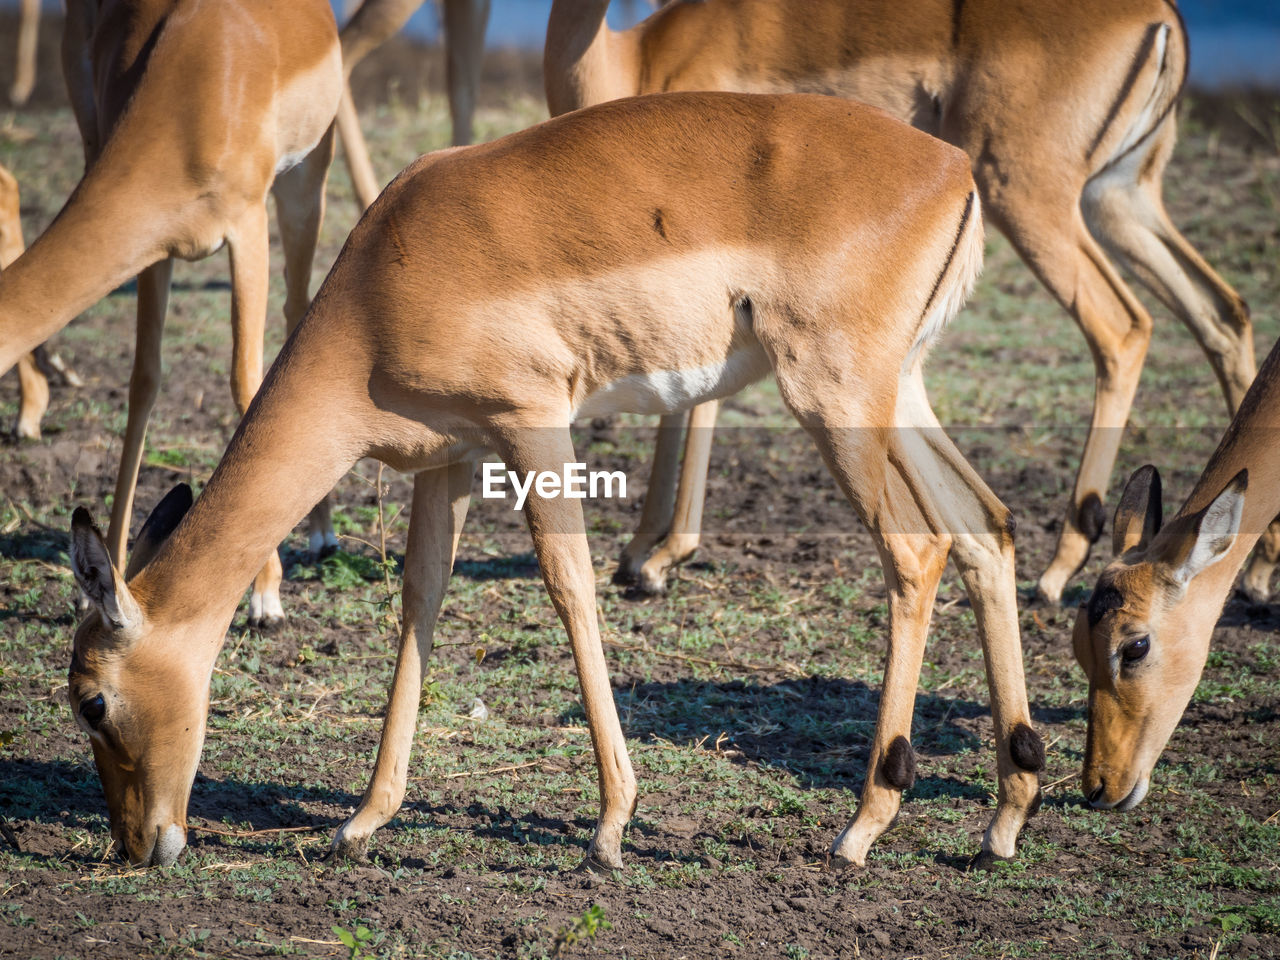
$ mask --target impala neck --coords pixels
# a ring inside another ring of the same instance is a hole
[[[593,104],[637,94],[639,90],[639,71],[637,37],[635,30],[616,33],[608,27],[606,19],[608,0],[554,0],[549,18],[544,58],[544,75],[548,106],[553,116]]]
[[[76,316],[136,274],[139,263],[151,264],[164,257],[164,251],[138,223],[140,196],[146,197],[146,190],[137,194],[111,179],[100,163],[80,184],[50,227],[31,244],[28,253],[18,258],[0,276],[0,375],[12,367],[17,359],[49,338]]]
[[[275,362],[204,491],[154,559],[129,584],[152,624],[197,623],[215,625],[218,646],[246,589],[267,558],[306,513],[323,498],[366,451],[365,404],[369,368],[357,343],[343,344],[340,350],[297,349],[301,337],[294,335]]]

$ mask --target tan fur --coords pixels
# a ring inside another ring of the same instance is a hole
[[[323,189],[332,147],[330,130],[342,83],[337,33],[325,0],[304,0],[283,5],[257,0],[233,5],[179,4],[174,0],[126,0],[110,4],[70,0],[63,48],[64,69],[86,151],[86,174],[49,229],[0,277],[0,373],[130,276],[138,275],[138,340],[130,386],[129,416],[109,535],[113,558],[122,564],[148,415],[159,387],[161,337],[173,258],[202,258],[226,244],[232,260],[233,393],[240,410],[246,409],[262,377],[262,337],[267,295],[267,192],[275,189],[287,262],[286,322],[296,325],[307,304],[311,263],[323,208]],[[255,586],[251,615],[256,621],[279,619],[279,560],[273,558]],[[24,360],[24,389],[34,385]]]
[[[860,811],[833,849],[836,858],[858,864],[897,812],[900,794],[880,772],[880,757],[897,736],[907,736],[933,595],[950,552],[966,580],[991,672],[1001,798],[983,849],[1009,857],[1038,792],[1037,777],[1011,763],[1008,737],[1029,715],[1023,686],[1009,515],[936,427],[916,363],[902,366],[926,329],[926,295],[938,283],[944,303],[974,280],[983,247],[973,182],[963,154],[870,108],[830,98],[683,94],[626,100],[566,116],[487,145],[429,154],[402,172],[359,223],[307,316],[289,340],[201,498],[153,561],[127,585],[109,590],[131,625],[112,631],[98,613],[79,628],[70,685],[73,706],[105,690],[119,720],[111,733],[136,760],[135,774],[116,763],[103,773],[105,790],[146,782],[133,807],[113,800],[113,830],[135,862],[152,860],[154,836],[177,836],[200,747],[210,672],[240,591],[262,556],[356,459],[369,454],[416,476],[405,578],[405,628],[374,775],[362,803],[334,840],[336,852],[356,855],[402,801],[425,660],[468,501],[474,458],[491,448],[519,472],[573,460],[569,427],[575,409],[592,397],[610,413],[645,399],[609,389],[623,377],[652,377],[759,351],[781,391],[880,546],[891,599],[887,688]],[[600,776],[603,808],[587,859],[613,868],[621,863],[621,834],[635,807],[636,787],[604,663],[581,503],[533,496],[525,509],[545,583],[572,643]],[[184,705],[178,717],[145,714],[159,698]],[[722,380],[704,399],[724,396],[738,385]],[[93,547],[83,519],[76,536]]]
[[[1196,333],[1234,412],[1255,372],[1248,309],[1169,222],[1160,199],[1161,176],[1175,137],[1171,111],[1186,69],[1185,34],[1169,0],[1091,0],[1035,4],[1017,0],[703,0],[671,3],[631,30],[613,33],[604,21],[605,0],[554,0],[543,66],[548,104],[553,115],[620,96],[673,90],[804,91],[838,95],[871,104],[963,148],[969,155],[988,216],[1079,324],[1096,363],[1097,389],[1091,427],[1054,559],[1039,582],[1040,595],[1056,603],[1068,578],[1083,564],[1102,520],[1101,506],[1151,334],[1151,319],[1111,266],[1108,255],[1125,265]],[[691,555],[698,542],[699,497],[682,492],[678,511],[671,491],[655,490],[636,539],[624,552],[618,574],[650,591],[661,590],[670,567]],[[679,421],[669,417],[659,435],[654,478],[671,483],[679,450]],[[706,437],[690,445],[680,483],[702,487],[710,444]],[[1265,586],[1269,565],[1252,578]],[[1280,557],[1280,527],[1273,552]]]
[[[1113,592],[1107,613],[1091,625],[1086,603],[1077,614],[1074,639],[1076,656],[1090,681],[1089,729],[1083,772],[1083,791],[1098,807],[1131,807],[1142,799],[1155,765],[1194,692],[1207,659],[1212,633],[1235,579],[1252,548],[1280,511],[1280,446],[1274,441],[1280,428],[1280,349],[1273,348],[1190,496],[1171,521],[1152,536],[1143,537],[1102,572],[1094,593]],[[1186,584],[1174,575],[1191,554],[1202,514],[1244,469],[1248,473],[1240,528],[1223,556]],[[1150,653],[1130,670],[1122,666],[1121,649],[1137,637],[1149,637]]]

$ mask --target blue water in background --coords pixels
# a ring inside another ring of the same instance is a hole
[[[1191,51],[1191,83],[1202,88],[1245,85],[1264,86],[1280,90],[1280,0],[1181,0],[1179,5],[1187,22]],[[493,0],[488,36],[488,45],[539,49],[543,43],[551,0]],[[646,0],[613,0],[609,15],[610,24],[620,29],[648,15],[652,10]],[[427,4],[410,20],[409,29],[414,36],[434,40],[439,34],[439,15],[434,4]],[[57,10],[61,0],[44,0],[45,7]],[[0,0],[0,6],[15,7],[15,0]],[[346,7],[345,0],[335,0],[336,9]],[[1069,3],[1073,0],[1043,0],[1043,2]]]

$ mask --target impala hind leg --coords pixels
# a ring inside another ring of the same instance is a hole
[[[996,812],[984,836],[979,864],[985,865],[995,858],[1010,858],[1015,854],[1017,837],[1026,820],[1038,810],[1041,797],[1038,776],[1044,765],[1044,745],[1030,724],[1018,620],[1012,515],[962,456],[940,426],[929,404],[920,369],[900,382],[897,419],[900,426],[890,450],[893,462],[930,518],[931,526],[952,536],[951,555],[962,578],[975,615],[983,649],[997,751],[998,796]]]
[[[1211,363],[1222,389],[1230,416],[1235,414],[1257,372],[1252,326],[1247,305],[1198,253],[1170,220],[1161,197],[1163,167],[1173,144],[1174,126],[1169,121],[1150,150],[1150,161],[1137,168],[1137,158],[1097,177],[1086,187],[1083,209],[1090,228],[1101,244],[1190,329]],[[1270,596],[1270,578],[1280,556],[1280,526],[1272,525],[1253,554],[1241,583],[1241,589],[1252,602],[1265,602]]]
[[[547,591],[569,635],[596,759],[601,796],[601,810],[594,836],[588,847],[583,867],[614,869],[622,868],[621,845],[623,830],[636,810],[636,783],[612,693],[596,615],[594,573],[586,535],[581,500],[564,498],[543,499],[532,492],[525,504],[525,512]],[[576,459],[567,426],[557,429],[535,428],[522,429],[498,450],[511,469],[526,475],[526,471],[559,470]]]
[[[356,811],[340,828],[332,843],[332,854],[353,859],[364,858],[370,835],[394,816],[403,801],[422,687],[424,661],[431,651],[435,626],[468,509],[474,463],[468,461],[417,474],[415,478],[406,553],[402,601],[404,619],[392,685],[372,778]]]
[[[143,271],[138,277],[136,345],[130,381],[126,429],[107,539],[112,561],[120,569],[124,569],[132,508],[144,447],[147,426],[161,382],[161,342],[174,261],[167,258]]]
[[[688,412],[682,412],[661,416],[641,517],[635,534],[622,551],[613,581],[620,584],[635,584],[645,563],[670,530],[675,510],[676,492],[680,468],[680,444],[688,419]]]
[[[310,302],[309,286],[316,247],[325,209],[325,185],[334,150],[334,132],[332,126],[313,151],[296,167],[278,177],[273,187],[277,205],[277,215],[285,257],[286,300],[284,308],[288,332],[292,333],[302,318]],[[309,516],[308,544],[311,557],[319,561],[340,549],[331,518],[333,497],[330,493],[314,507]]]
[[[1000,227],[1038,277],[1075,319],[1090,347],[1096,373],[1093,411],[1069,506],[1054,555],[1038,584],[1038,594],[1049,603],[1059,603],[1067,582],[1085,563],[1092,545],[1101,536],[1106,520],[1104,500],[1151,336],[1151,316],[1129,290],[1086,227],[1078,203],[1079,194],[1041,184],[1022,184],[1019,190],[1009,188],[995,195],[985,208],[989,219]]]

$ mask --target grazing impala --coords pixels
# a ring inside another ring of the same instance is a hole
[[[138,275],[137,344],[129,392],[129,414],[108,540],[116,565],[122,564],[147,420],[159,388],[161,336],[174,257],[197,259],[227,245],[232,266],[233,394],[243,412],[261,381],[268,278],[267,192],[275,192],[286,259],[286,319],[292,327],[304,312],[332,145],[331,127],[342,86],[339,44],[332,13],[326,0],[299,0],[283,6],[257,1],[233,5],[180,3],[175,0],[126,0],[101,6],[94,0],[72,0],[64,43],[68,81],[87,156],[86,174],[52,224],[0,278],[0,373],[131,276]],[[283,616],[279,601],[280,563],[274,553],[254,585],[250,616],[254,622],[274,622]],[[313,544],[333,538],[322,509],[313,519]]]
[[[987,215],[1080,326],[1096,364],[1096,397],[1088,437],[1054,558],[1040,580],[1039,594],[1055,603],[1104,527],[1103,500],[1151,335],[1152,319],[1120,278],[1109,257],[1127,267],[1194,332],[1220,380],[1230,411],[1235,411],[1256,370],[1247,308],[1172,225],[1161,203],[1161,178],[1175,138],[1173,109],[1186,72],[1187,44],[1179,14],[1171,0],[1090,0],[1050,3],[1003,0],[719,0],[671,3],[629,31],[611,32],[603,18],[608,0],[554,0],[543,63],[548,103],[553,115],[619,96],[674,90],[802,91],[833,94],[870,103],[967,151]],[[618,575],[652,593],[662,590],[668,570],[696,550],[714,407],[693,412],[678,505],[673,497],[680,421],[670,417],[660,432],[653,481],[638,535],[623,553]]]
[[[1212,633],[1236,576],[1256,541],[1280,509],[1280,350],[1274,347],[1186,502],[1168,524],[1162,527],[1161,485],[1155,467],[1142,467],[1129,481],[1114,519],[1114,547],[1118,556],[1100,576],[1089,601],[1078,609],[1073,648],[1090,684],[1088,734],[1083,773],[1083,791],[1093,807],[1131,809],[1147,794],[1151,772],[1195,690],[1207,657]]]
[[[769,372],[878,544],[889,592],[890,630],[884,694],[859,813],[835,843],[835,858],[861,865],[872,842],[890,825],[916,769],[909,738],[912,708],[936,587],[950,552],[973,602],[988,671],[998,757],[999,801],[982,846],[987,857],[1012,857],[1018,831],[1037,804],[1043,747],[1029,725],[1018,630],[1010,516],[939,429],[924,391],[921,367],[930,342],[960,307],[979,268],[983,243],[979,204],[964,154],[861,105],[824,97],[676,94],[625,100],[572,114],[488,144],[421,157],[393,182],[357,226],[299,328],[290,337],[199,501],[148,564],[146,559],[183,510],[179,492],[151,519],[133,578],[120,575],[83,508],[73,519],[72,567],[97,609],[77,629],[70,675],[70,703],[91,740],[111,813],[113,835],[134,862],[170,863],[184,843],[186,807],[203,735],[211,671],[244,583],[285,532],[361,456],[416,474],[405,567],[404,628],[377,761],[365,797],[333,841],[337,853],[356,856],[402,803],[426,656],[466,512],[475,459],[491,448],[521,475],[575,462],[569,427],[575,417],[622,411],[663,413],[729,394]],[[530,497],[524,507],[547,589],[571,640],[599,772],[602,808],[587,860],[619,867],[622,833],[636,803],[636,786],[608,680],[595,608],[594,577],[579,499]]]

